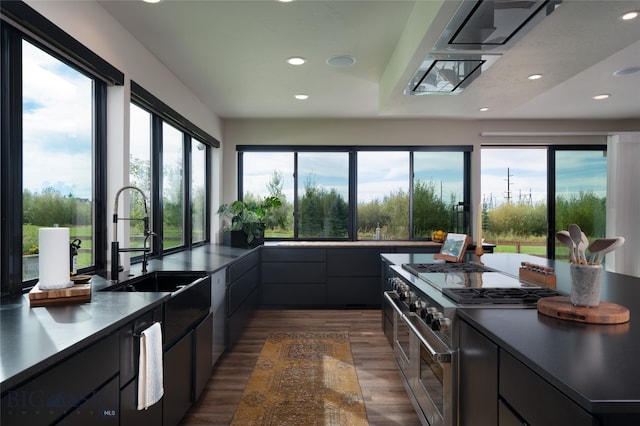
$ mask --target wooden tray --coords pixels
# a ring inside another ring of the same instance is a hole
[[[619,324],[628,322],[630,317],[629,311],[626,307],[612,303],[601,301],[597,307],[587,307],[575,306],[570,302],[570,297],[563,296],[543,297],[538,301],[537,306],[538,311],[545,315],[560,319],[593,324]]]
[[[29,293],[30,306],[34,307],[39,306],[47,306],[59,304],[78,303],[87,302],[91,300],[91,283],[87,283],[83,284],[77,284],[71,287],[62,289],[40,290],[37,283]]]

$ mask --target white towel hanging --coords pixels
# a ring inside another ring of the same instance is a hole
[[[156,322],[141,333],[140,338],[140,352],[139,363],[138,386],[138,399],[137,410],[144,410],[158,402],[164,394],[163,381],[162,337],[162,332],[160,324]]]

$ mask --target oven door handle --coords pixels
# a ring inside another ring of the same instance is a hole
[[[390,291],[386,291],[385,293],[384,291],[384,296],[391,305],[396,312],[401,316],[404,316],[404,312],[402,310],[398,305],[399,300],[398,297],[395,292]]]
[[[413,322],[418,320],[415,314],[412,313],[408,315],[403,315],[402,320],[408,325],[411,330],[425,347],[434,361],[441,363],[451,363],[452,355],[452,351],[441,341],[437,337],[429,327],[420,327],[425,329],[421,331]]]

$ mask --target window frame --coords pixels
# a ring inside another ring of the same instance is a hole
[[[149,257],[173,253],[208,244],[211,240],[211,209],[210,205],[212,184],[211,183],[212,149],[221,147],[219,141],[192,123],[141,86],[132,79],[131,84],[131,102],[151,115],[151,184],[152,192],[149,196],[151,212],[151,232],[161,238],[151,238]],[[162,171],[163,157],[163,122],[182,132],[183,166],[182,170],[183,208],[183,244],[165,250],[162,243],[163,233]],[[194,242],[192,237],[191,220],[191,205],[192,201],[191,186],[192,167],[191,154],[191,148],[193,140],[205,145],[205,220],[204,239]],[[133,263],[142,261],[142,254],[130,258]]]
[[[463,209],[465,213],[463,224],[463,229],[469,229],[470,224],[471,184],[471,154],[473,150],[473,145],[425,145],[421,146],[409,145],[400,145],[360,146],[356,145],[312,146],[280,145],[237,145],[237,199],[242,200],[244,195],[243,178],[245,164],[243,154],[247,152],[290,152],[294,154],[294,176],[298,175],[297,153],[304,152],[349,152],[349,195],[348,199],[349,211],[348,236],[344,238],[299,238],[298,234],[299,224],[297,219],[298,209],[299,188],[297,186],[297,179],[294,178],[294,198],[292,202],[294,207],[294,226],[292,238],[265,238],[265,240],[320,241],[360,241],[357,236],[357,156],[358,152],[385,151],[409,151],[409,178],[409,241],[420,240],[425,240],[425,238],[414,238],[413,221],[413,152],[463,152]]]
[[[93,264],[78,271],[85,273],[105,269],[107,260],[106,251],[100,248],[107,246],[107,220],[104,204],[99,201],[106,199],[107,188],[106,169],[107,84],[123,84],[125,75],[116,69],[22,2],[1,2],[2,15],[0,26],[2,55],[1,56],[2,80],[0,84],[2,90],[1,119],[2,126],[0,160],[0,167],[4,177],[1,191],[2,221],[0,232],[2,239],[0,254],[2,269],[0,273],[2,295],[19,294],[37,283],[37,279],[22,281],[22,257],[21,252],[23,233],[22,172],[23,153],[22,144],[22,41],[25,40],[93,80],[93,158],[94,164],[92,172],[94,183],[93,235],[94,259]]]

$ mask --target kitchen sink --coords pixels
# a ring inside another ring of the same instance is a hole
[[[206,277],[206,274],[199,272],[163,271],[156,271],[109,286],[100,291],[133,292],[175,292],[189,285],[202,278]]]

